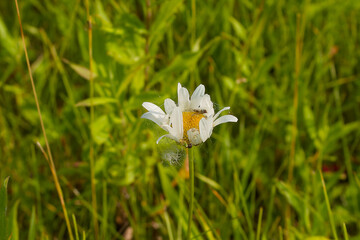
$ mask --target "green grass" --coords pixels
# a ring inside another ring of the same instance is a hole
[[[227,106],[231,107],[230,114],[237,116],[240,121],[215,127],[211,140],[193,149],[195,165],[195,199],[191,234],[196,239],[360,239],[360,75],[359,71],[360,51],[360,2],[356,0],[339,1],[303,1],[189,0],[89,1],[89,10],[92,20],[92,39],[93,99],[90,88],[89,63],[89,37],[87,9],[84,1],[72,0],[56,1],[20,0],[19,4],[26,43],[44,124],[75,239],[96,239],[94,223],[98,222],[98,239],[156,239],[185,239],[187,231],[189,193],[188,182],[179,176],[179,166],[164,166],[156,140],[163,132],[154,124],[139,117],[146,111],[141,105],[145,100],[162,106],[165,98],[175,99],[178,81],[192,92],[199,83],[204,84],[218,110]],[[69,239],[65,218],[50,168],[37,142],[46,150],[25,59],[14,1],[0,1],[0,207],[0,224],[6,223],[7,229],[0,225],[0,237],[5,238],[12,232],[12,239]],[[8,176],[7,192],[2,186]],[[89,160],[92,156],[95,164],[92,168]],[[97,200],[94,209],[94,192]],[[3,208],[7,203],[6,215]]]

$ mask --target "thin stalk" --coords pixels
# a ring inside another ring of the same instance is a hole
[[[92,135],[90,132],[90,148],[89,152],[90,166],[90,171],[92,199],[93,217],[93,222],[95,234],[95,239],[99,239],[99,231],[97,211],[96,185],[95,184],[95,173],[94,168],[95,165],[94,146]],[[86,6],[88,23],[88,27],[89,61],[89,69],[90,73],[89,77],[90,87],[90,129],[94,120],[94,108],[92,103],[94,95],[94,87],[93,76],[92,72],[93,68],[92,43],[92,19],[90,13],[89,2],[86,0]],[[91,128],[90,131],[91,133]]]
[[[297,25],[296,38],[295,59],[295,84],[294,88],[293,107],[293,111],[292,132],[292,138],[290,155],[288,169],[288,181],[291,182],[293,177],[294,160],[295,156],[296,147],[297,131],[297,122],[298,100],[298,83],[301,65],[301,55],[302,43],[301,41],[302,39],[300,31],[300,15],[297,15]]]
[[[45,154],[44,155],[48,162],[50,167],[55,184],[56,189],[58,193],[65,219],[68,231],[69,237],[72,240],[74,239],[66,207],[62,191],[57,175],[56,169],[53,160],[50,147],[48,141],[46,132],[44,126],[40,108],[38,99],[34,82],[32,75],[32,73],[27,51],[22,25],[19,8],[17,0],[14,0],[15,2],[20,28],[23,45],[30,79],[34,96],[35,101],[40,122],[47,150],[47,155]],[[45,153],[46,152],[42,150],[44,154]]]
[[[344,235],[345,240],[346,240],[350,239],[348,237],[347,229],[345,223],[343,223],[343,227]]]
[[[244,213],[246,221],[250,230],[250,239],[253,239],[254,237],[254,230],[251,218],[249,211],[248,205],[246,203],[246,199],[244,194],[244,190],[240,181],[239,180],[238,187],[239,185],[240,195],[240,199],[242,206],[244,210]]]
[[[260,209],[258,221],[257,232],[256,236],[256,240],[260,240],[261,226],[263,212],[263,208],[261,207]]]
[[[76,218],[74,214],[72,216],[74,224],[75,234],[76,240],[79,240],[79,238],[77,224]]]
[[[298,84],[301,67],[302,47],[302,42],[301,19],[301,15],[299,14],[297,15],[296,36],[295,59],[295,80],[294,87],[293,108],[292,131],[292,137],[290,153],[288,167],[288,181],[290,184],[293,178],[293,173],[295,158],[296,149],[297,131],[297,123],[298,101]],[[287,204],[286,209],[286,238],[289,239],[289,226],[291,226],[291,209],[289,204]]]
[[[189,160],[190,174],[190,194],[189,211],[188,228],[186,240],[187,239],[189,240],[191,236],[191,227],[193,214],[193,210],[194,192],[194,166],[193,151],[187,149],[187,155]],[[189,152],[189,151],[191,151],[190,155]]]
[[[168,233],[169,240],[174,240],[173,234],[170,222],[170,219],[168,214],[166,210],[164,213],[164,215],[166,226]]]
[[[330,221],[330,223],[334,238],[336,239],[334,240],[338,240],[338,238],[334,221],[332,211],[330,205],[330,204],[327,193],[324,179],[321,171],[319,171],[320,173],[323,189],[325,200],[326,205]]]

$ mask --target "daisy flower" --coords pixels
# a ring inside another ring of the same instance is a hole
[[[198,86],[190,97],[187,89],[183,87],[178,82],[178,101],[177,105],[172,99],[166,99],[164,102],[165,111],[153,103],[145,102],[141,105],[149,111],[140,116],[152,121],[168,132],[168,134],[162,136],[157,140],[157,144],[163,137],[167,137],[189,148],[200,144],[210,138],[214,127],[220,124],[228,122],[237,122],[238,120],[234,115],[226,115],[219,117],[220,113],[231,108],[229,107],[225,107],[215,114],[212,102],[209,95],[205,93],[205,88],[202,84]]]

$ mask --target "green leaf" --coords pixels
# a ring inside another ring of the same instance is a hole
[[[19,238],[19,228],[17,220],[17,216],[18,208],[20,201],[19,199],[18,201],[16,201],[12,209],[11,216],[11,226],[9,226],[9,229],[11,229],[11,240],[18,240]]]
[[[233,17],[229,17],[229,20],[236,34],[240,39],[245,40],[247,39],[247,35],[245,27],[238,21]]]
[[[90,73],[91,73],[89,69],[79,65],[71,62],[66,59],[62,59],[65,63],[69,65],[76,73],[82,77],[87,80],[90,80]],[[93,80],[98,76],[95,73],[92,73],[92,78]]]
[[[315,145],[319,150],[320,147],[320,143],[318,139],[316,126],[315,124],[315,120],[312,109],[310,107],[306,101],[303,108],[303,110],[304,118],[307,129],[311,139],[312,139]]]
[[[197,173],[196,176],[197,178],[207,184],[211,187],[217,190],[221,190],[220,191],[224,192],[224,191],[220,184],[213,180],[199,173]]]
[[[290,185],[286,183],[281,181],[277,181],[276,184],[277,187],[279,191],[286,199],[289,204],[299,213],[297,214],[303,215],[304,203],[301,197]]]
[[[29,231],[28,240],[35,240],[36,228],[35,215],[36,217],[35,211],[35,207],[32,207],[32,211],[30,220],[30,224]]]
[[[122,13],[119,18],[115,19],[113,23],[113,27],[102,28],[102,33],[106,36],[105,40],[106,54],[110,56],[118,62],[123,65],[132,65],[140,61],[144,58],[145,54],[145,48],[146,40],[145,35],[146,37],[147,32],[144,25],[135,15],[127,13]]]
[[[304,240],[331,240],[329,238],[320,236],[314,236],[310,237],[308,237]]]
[[[157,82],[163,80],[168,79],[168,76],[174,73],[184,73],[191,70],[192,69],[196,68],[197,65],[200,58],[203,57],[204,53],[208,50],[221,39],[219,37],[215,37],[205,45],[198,51],[194,52],[190,51],[185,52],[176,56],[170,65],[166,68],[157,73],[154,77],[154,78],[153,82]]]
[[[126,107],[128,110],[132,110],[136,109],[138,110],[140,109],[145,111],[146,110],[142,107],[142,103],[145,102],[152,102],[156,104],[159,103],[163,103],[164,99],[165,101],[166,96],[160,96],[159,92],[151,91],[147,92],[144,92],[140,94],[136,95],[133,96],[128,102],[126,106]]]
[[[17,43],[12,37],[9,33],[7,27],[1,17],[0,19],[0,43],[3,48],[8,51],[8,52],[11,56],[15,56],[17,51],[19,48],[17,47]]]
[[[344,137],[348,135],[352,132],[358,130],[360,126],[360,122],[358,121],[356,122],[352,122],[347,124],[343,124],[339,122],[331,126],[329,131],[327,134],[326,138],[323,149],[324,148],[323,152],[327,154],[332,152],[338,149],[341,145],[337,144],[337,141]]]
[[[109,103],[117,103],[118,101],[117,99],[113,98],[101,97],[97,97],[99,98],[90,98],[77,103],[76,106],[79,107],[87,107],[101,105]]]
[[[105,143],[108,140],[112,124],[110,123],[108,115],[103,115],[94,120],[96,121],[94,121],[90,126],[92,135],[95,142],[100,145],[101,144]]]
[[[157,14],[156,13],[156,18],[150,29],[150,36],[149,40],[150,44],[150,51],[148,51],[152,54],[156,54],[158,47],[159,44],[163,38],[165,33],[167,29],[171,27],[171,25],[175,18],[175,14],[178,10],[183,4],[183,2],[182,1],[174,0],[170,0],[172,1],[167,1],[163,4],[162,4],[161,8]]]

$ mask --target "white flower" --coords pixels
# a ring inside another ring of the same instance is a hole
[[[149,111],[141,116],[141,118],[145,118],[154,122],[169,133],[162,136],[157,140],[157,144],[164,136],[170,138],[188,147],[195,145],[198,145],[207,140],[211,135],[214,127],[220,124],[228,122],[237,122],[238,120],[235,116],[227,115],[218,118],[221,112],[231,109],[227,106],[214,115],[214,111],[213,104],[208,94],[205,94],[205,88],[202,84],[197,87],[191,97],[189,99],[189,93],[187,89],[183,87],[178,82],[178,105],[172,99],[166,99],[164,103],[165,112],[159,107],[152,103],[146,102],[143,103],[143,107]]]

